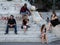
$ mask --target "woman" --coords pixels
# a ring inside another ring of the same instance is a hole
[[[55,12],[53,10],[53,14],[51,16],[51,21],[50,22],[53,27],[54,27],[59,24],[60,24],[60,23],[57,16]]]
[[[23,23],[24,33],[25,33],[28,27],[28,25],[29,19],[25,18],[24,20],[23,18]]]
[[[47,43],[48,43],[47,40],[46,30],[47,31],[45,24],[43,24],[41,28],[41,40],[44,45],[45,40],[46,42]]]
[[[52,31],[55,26],[56,28],[56,25],[60,24],[60,23],[56,14],[54,10],[51,16],[51,19],[48,25],[49,28],[47,29]]]

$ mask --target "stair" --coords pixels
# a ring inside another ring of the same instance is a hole
[[[27,33],[24,33],[24,29],[21,29],[21,18],[15,18],[17,22],[17,28],[18,34],[16,36],[14,33],[14,29],[9,29],[9,34],[6,35],[4,34],[6,29],[7,21],[5,20],[0,20],[0,42],[41,42],[40,33],[40,31],[41,25],[40,25],[42,22],[39,24],[35,23],[32,18],[33,17],[29,17],[30,19],[28,20],[30,20],[29,24],[30,28],[25,32]],[[14,16],[14,17],[18,16],[19,17],[20,16],[19,13],[20,10],[19,10],[21,7],[25,2],[23,3],[24,2],[19,3],[21,2],[0,2],[0,18],[3,17],[7,17],[8,16],[9,17],[12,13]],[[48,42],[51,42],[56,40],[57,39],[56,36],[52,33],[47,32]],[[29,8],[32,6],[28,3],[29,7],[28,5]],[[34,14],[36,17],[37,15],[36,13],[36,16],[34,12]],[[3,4],[3,5],[2,6],[2,4]],[[45,15],[45,17],[46,17],[46,16]],[[39,17],[39,19],[40,19],[40,18]]]
[[[5,33],[4,35],[5,31],[0,31],[0,42],[41,42],[40,33],[39,31],[26,31],[26,33],[23,32],[25,31],[18,31],[18,32],[17,36],[16,33],[15,35],[13,31],[9,31],[9,34],[5,35]],[[55,34],[54,36],[52,33],[47,33],[48,38],[48,42],[51,42],[56,40]]]
[[[42,27],[37,24],[35,24],[34,22],[31,21],[31,18],[29,23],[30,28],[28,28],[28,30],[26,31],[26,33],[24,33],[24,29],[19,28],[21,27],[21,20],[20,21],[17,21],[17,31],[18,31],[18,34],[16,35],[16,34],[14,34],[14,29],[13,28],[11,29],[11,28],[9,29],[9,34],[5,35],[4,33],[5,33],[5,30],[6,30],[6,24],[5,23],[3,23],[4,21],[2,21],[2,24],[0,23],[0,42],[41,42],[41,38],[40,38],[40,28]],[[48,36],[48,42],[52,42],[52,41],[55,41],[56,39],[55,35],[51,33],[47,32],[47,36]],[[3,25],[2,24],[3,24]]]

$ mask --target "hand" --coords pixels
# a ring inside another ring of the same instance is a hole
[[[15,25],[17,24],[12,24]]]
[[[13,25],[10,25],[11,28]]]

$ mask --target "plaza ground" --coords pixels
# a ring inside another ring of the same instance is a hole
[[[0,45],[48,45],[46,44],[42,44],[38,42],[33,42],[35,43],[31,42],[29,43],[25,42],[27,43],[23,42],[25,43],[20,42],[16,43],[18,42],[13,43],[13,42],[8,43],[10,42],[8,42],[4,43],[6,42],[1,43],[3,42],[0,42]],[[47,44],[49,45],[60,45],[60,40],[56,41],[53,42]]]

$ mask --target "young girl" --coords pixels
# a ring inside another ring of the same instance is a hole
[[[43,24],[40,31],[41,31],[41,40],[44,45],[45,40],[47,44],[48,43],[47,40],[46,30],[47,31],[45,24]]]
[[[23,18],[23,23],[24,33],[25,33],[28,27],[28,25],[29,19],[25,18],[24,20]]]

